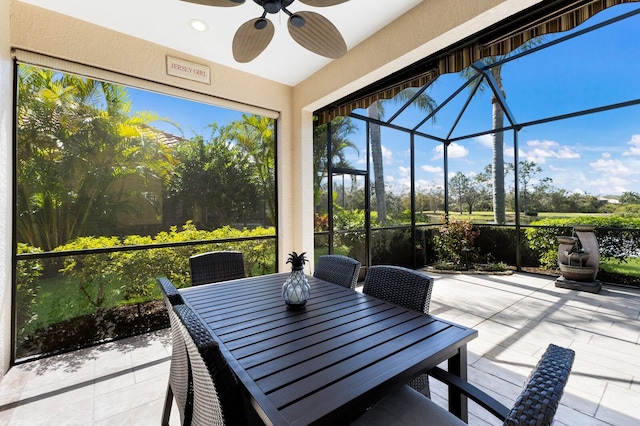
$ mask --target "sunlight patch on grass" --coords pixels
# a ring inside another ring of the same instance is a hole
[[[600,264],[600,268],[607,272],[631,276],[638,277],[640,278],[640,258],[626,258],[627,262],[623,263],[613,260],[601,260]]]

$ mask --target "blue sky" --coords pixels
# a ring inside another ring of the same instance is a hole
[[[145,91],[132,88],[128,88],[129,96],[133,104],[133,111],[148,111],[156,113],[160,119],[167,119],[179,125],[180,129],[169,123],[160,121],[153,123],[153,126],[167,132],[188,138],[198,135],[208,136],[210,131],[206,128],[213,122],[223,125],[233,121],[240,120],[242,116],[242,112],[214,106],[212,105],[170,96]]]
[[[508,104],[517,122],[521,123],[625,101],[640,100],[640,14],[620,22],[505,64],[502,73]],[[632,106],[607,112],[523,128],[518,135],[519,159],[533,161],[544,170],[538,177],[551,177],[554,186],[568,191],[600,195],[619,195],[626,191],[640,192],[640,106]],[[239,119],[242,113],[208,105],[131,89],[130,93],[136,110],[153,111],[180,124],[186,137],[207,133],[206,126],[214,121],[220,124]],[[396,191],[409,190],[409,139],[401,132],[385,130],[382,138],[385,173],[388,185]],[[491,162],[491,139],[489,135],[451,143],[449,150],[449,173],[462,172],[471,177]],[[420,189],[441,186],[444,178],[441,145],[429,140],[418,140],[416,146],[417,178]],[[473,99],[452,135],[454,137],[491,129],[491,105],[489,93],[484,92]],[[448,106],[438,113],[435,123],[430,122],[421,128],[423,132],[441,137],[447,135],[469,93],[466,89]],[[459,74],[449,74],[438,79],[427,92],[439,104],[465,81]],[[585,23],[577,30],[620,14],[639,9],[638,3],[611,7]],[[355,167],[364,168],[364,126],[350,137],[359,147],[360,153],[350,152],[348,158]],[[400,124],[416,124],[425,114],[419,111],[409,110],[398,119]],[[505,161],[513,162],[513,135],[509,132],[505,137]],[[175,134],[181,134],[175,127],[156,122],[157,127]],[[565,35],[560,33],[543,37],[544,43]],[[389,102],[384,109],[390,114],[398,107]],[[507,185],[512,187],[513,177],[508,176]]]
[[[521,123],[616,103],[640,99],[640,14],[626,20],[516,60],[503,66],[502,73],[508,104],[517,122]],[[640,192],[640,105],[524,128],[518,134],[519,160],[533,161],[544,170],[538,177],[551,177],[554,186],[573,192],[587,193],[593,195],[618,195],[626,191]],[[482,171],[491,161],[491,137],[487,135],[452,143],[449,148],[449,175],[463,171],[468,177]],[[387,182],[398,191],[409,190],[409,143],[407,137],[396,131],[388,131],[383,134],[383,149]],[[441,146],[427,141],[417,141],[418,186],[424,188],[442,184],[444,177]],[[489,92],[476,95],[451,136],[455,137],[491,129],[491,104]],[[420,129],[427,133],[442,137],[447,136],[470,91],[466,89],[448,106],[438,113],[435,124],[428,123]],[[427,93],[440,104],[466,80],[458,74],[449,74],[438,79]],[[598,15],[577,30],[625,12],[640,9],[637,4],[614,7]],[[512,132],[505,135],[505,161],[513,162],[514,146]],[[415,124],[420,116],[415,110],[398,117],[402,124]],[[352,162],[364,167],[361,155],[349,157]],[[545,43],[566,34],[545,36]],[[388,103],[385,109],[392,113],[397,107]],[[512,187],[514,179],[510,175],[506,184]],[[364,152],[364,142],[359,142],[360,150]]]

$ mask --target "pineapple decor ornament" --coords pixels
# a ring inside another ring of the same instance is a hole
[[[291,272],[284,284],[282,288],[282,296],[288,307],[295,309],[304,307],[310,295],[310,287],[307,278],[304,273],[304,266],[307,261],[306,252],[304,252],[299,255],[295,252],[291,252],[286,263],[292,263]]]

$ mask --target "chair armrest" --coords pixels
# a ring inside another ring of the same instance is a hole
[[[518,425],[534,420],[539,424],[551,424],[570,374],[575,356],[574,350],[550,344],[527,380],[523,389],[505,421],[509,425]]]
[[[527,380],[513,407],[509,409],[481,390],[459,377],[437,367],[426,373],[456,389],[491,413],[507,425],[532,424],[551,424],[570,373],[575,356],[575,351],[550,344]]]
[[[438,367],[435,367],[427,372],[427,374],[446,384],[450,387],[453,387],[488,411],[495,416],[501,421],[505,421],[511,410],[492,397],[473,385],[457,376]]]

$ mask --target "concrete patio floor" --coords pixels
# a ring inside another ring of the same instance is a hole
[[[640,423],[640,290],[606,285],[599,294],[556,288],[552,277],[517,273],[509,276],[483,275],[432,275],[435,279],[430,313],[479,330],[479,337],[469,344],[469,379],[510,407],[523,382],[550,342],[576,350],[576,360],[555,421],[555,425],[636,425]],[[168,329],[16,366],[0,381],[0,425],[159,425],[167,383],[171,342]],[[470,425],[501,424],[471,403]],[[445,405],[446,388],[432,379],[432,398]],[[170,424],[178,424],[177,415],[173,415]]]

